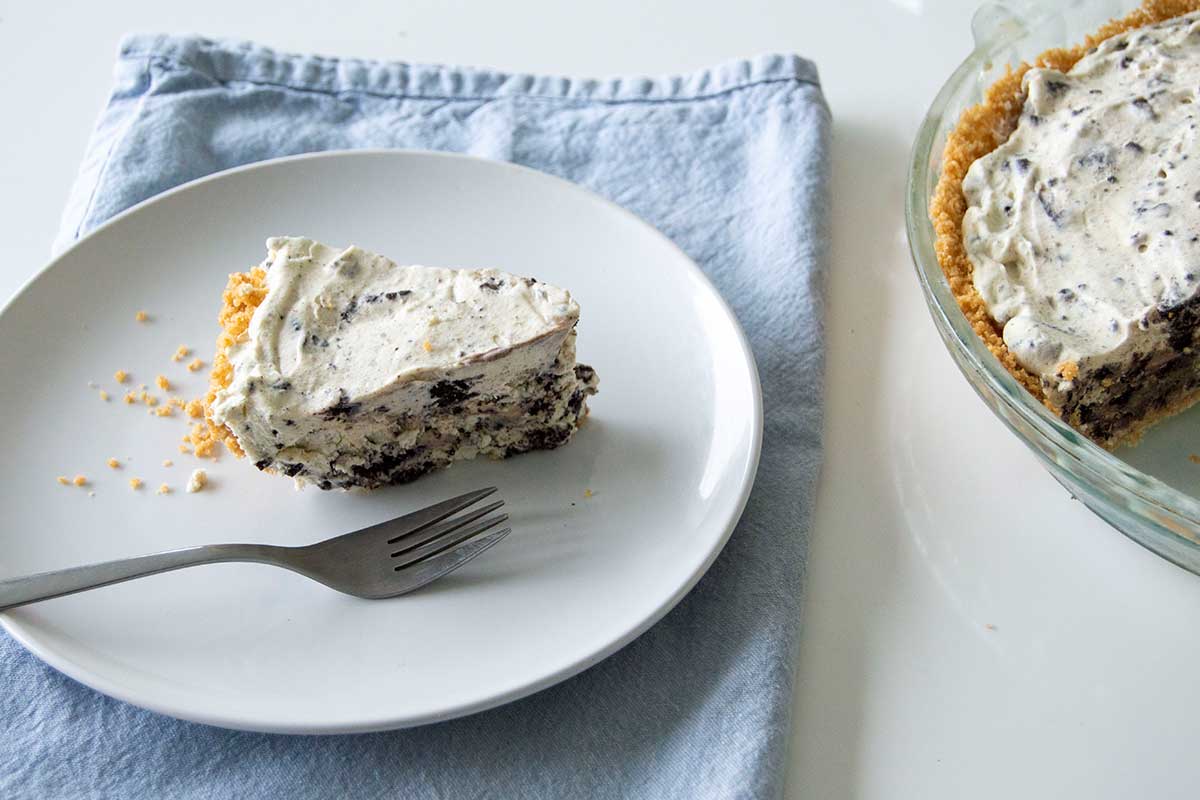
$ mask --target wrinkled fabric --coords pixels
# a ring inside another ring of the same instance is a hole
[[[113,215],[179,183],[249,162],[310,151],[362,147],[441,149],[516,162],[573,180],[621,204],[663,231],[697,261],[730,303],[754,347],[763,390],[765,436],[755,488],[730,543],[698,586],[657,625],[612,657],[565,683],[504,707],[446,723],[377,734],[304,737],[235,732],[174,720],[100,695],[48,668],[0,633],[0,798],[216,798],[266,797],[545,798],[773,797],[781,793],[798,638],[805,557],[821,451],[823,271],[827,248],[828,114],[813,65],[796,56],[770,55],[676,77],[587,80],[507,74],[494,71],[282,55],[253,44],[137,34],[122,42],[113,93],[94,131],[55,246],[61,249]]]

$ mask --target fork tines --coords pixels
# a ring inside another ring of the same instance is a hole
[[[404,532],[387,540],[388,544],[394,546],[390,556],[395,560],[394,568],[398,571],[450,549],[486,532],[509,518],[507,514],[487,515],[503,506],[505,501],[499,500],[461,514],[457,514],[497,491],[494,486],[448,500],[394,521]]]

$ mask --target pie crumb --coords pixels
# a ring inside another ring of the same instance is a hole
[[[171,387],[169,380],[165,376],[160,374],[161,375],[156,376],[155,382],[158,388],[164,391],[169,391]]]
[[[138,310],[135,315],[135,321],[142,323],[146,322],[149,318],[148,314],[143,310]]]
[[[193,493],[201,491],[207,484],[208,479],[206,471],[201,468],[196,468],[192,473],[187,484],[186,489],[187,493]]]
[[[203,368],[204,362],[199,358],[195,358],[187,364],[187,369],[192,372],[195,372]]]
[[[73,478],[72,482],[75,486],[80,487],[84,486],[88,483],[88,479],[83,474],[78,474]]]
[[[173,461],[170,459],[165,459],[162,463],[163,468],[164,467],[169,467],[173,466]]]
[[[192,418],[200,418],[204,416],[204,405],[202,399],[195,399],[186,403],[185,410],[188,416]]]
[[[170,359],[175,362],[179,362],[180,361],[191,353],[191,349],[184,345],[180,345]]]
[[[114,378],[118,384],[124,384],[128,377],[128,373],[123,370],[117,370],[114,374]]]
[[[134,404],[137,400],[137,396],[133,392],[129,392],[125,394],[123,399],[125,403],[130,405]]]
[[[59,484],[64,485],[70,485],[71,482],[70,479],[65,476],[58,476],[56,479]]]
[[[216,437],[214,429],[204,422],[193,424],[190,434],[183,440],[192,446],[194,455],[201,458],[209,457],[216,458],[215,449],[220,440]]]
[[[432,344],[429,340],[425,340],[422,345],[423,349],[427,352],[432,352],[433,348]]]
[[[130,479],[128,483],[131,489],[135,491],[139,490],[143,486],[143,481],[139,478],[135,477]]]
[[[157,489],[156,493],[160,495],[165,495],[170,493],[171,489],[169,485],[164,483]]]
[[[1067,361],[1058,365],[1056,370],[1057,374],[1067,381],[1072,381],[1079,375],[1079,367],[1077,362],[1071,361]]]
[[[1188,456],[1189,461],[1193,463],[1200,464],[1200,455],[1193,453]]]
[[[107,466],[111,468],[116,469],[120,467],[120,462],[115,458],[110,457],[106,462]]]
[[[109,394],[104,390],[99,390],[99,396],[101,400],[107,402],[109,399]]]
[[[590,498],[594,495],[591,489],[585,489],[584,493],[584,497],[586,498]]]

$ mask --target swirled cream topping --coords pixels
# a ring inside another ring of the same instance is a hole
[[[1070,391],[1070,381],[1055,373],[1068,361],[1085,370],[1152,350],[1165,335],[1155,320],[1196,295],[1200,283],[1200,12],[1109,38],[1066,73],[1033,68],[1023,77],[1027,98],[1017,127],[1006,142],[971,166],[962,185],[968,204],[963,223],[964,244],[974,268],[974,281],[993,318],[1003,326],[1003,340],[1020,363],[1038,375],[1052,395]]]

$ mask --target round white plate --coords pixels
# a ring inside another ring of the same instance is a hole
[[[18,294],[0,316],[0,439],[7,444],[0,475],[6,498],[0,530],[0,578],[203,543],[237,540],[296,545],[350,531],[477,487],[497,485],[509,508],[513,535],[455,574],[409,597],[373,602],[345,596],[286,571],[252,564],[215,565],[160,575],[0,614],[5,629],[46,662],[99,691],[165,714],[227,727],[278,732],[354,732],[417,725],[482,710],[550,686],[609,655],[658,620],[695,584],[725,543],[750,493],[761,441],[761,400],[753,358],[734,316],[698,268],[666,238],[624,210],[567,182],[512,165],[444,154],[370,151],[297,157],[237,169],[183,186],[120,215],[57,259]],[[468,462],[410,484],[365,494],[301,491],[226,454],[209,467],[210,489],[190,496],[182,490],[195,458],[177,452],[185,420],[150,416],[143,405],[125,405],[112,373],[127,369],[134,387],[165,374],[184,397],[201,395],[207,376],[169,358],[182,343],[208,362],[217,330],[215,317],[226,275],[260,261],[270,235],[302,235],[382,252],[400,263],[495,267],[568,287],[582,306],[577,353],[601,376],[590,419],[567,447],[499,462]],[[81,473],[91,481],[85,489],[60,486],[54,477]],[[147,483],[136,493],[126,483],[135,475]],[[147,324],[133,321],[139,308],[151,314]],[[89,380],[112,395],[105,403]]]

